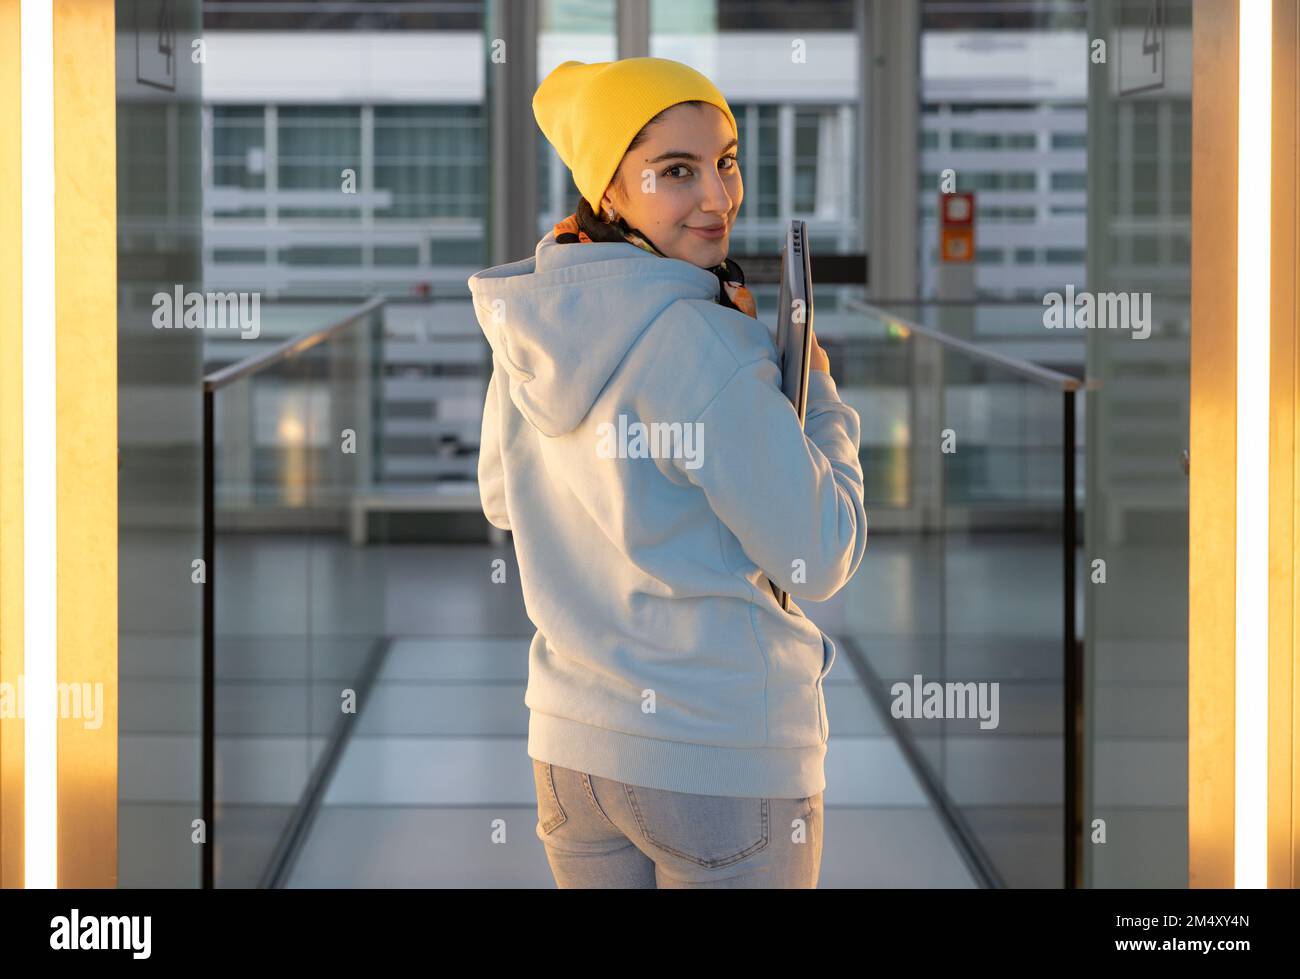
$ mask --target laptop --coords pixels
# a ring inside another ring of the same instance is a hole
[[[801,425],[805,422],[813,330],[813,297],[807,225],[804,220],[794,219],[788,231],[782,252],[776,345],[778,365],[781,371],[782,390],[792,403]],[[770,581],[774,592],[783,610],[789,611],[789,594]]]

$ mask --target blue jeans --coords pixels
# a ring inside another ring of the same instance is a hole
[[[637,786],[533,760],[538,806],[537,836],[543,843],[551,870],[559,888],[815,888],[819,877],[824,825],[823,794],[802,798],[752,798],[699,795]]]

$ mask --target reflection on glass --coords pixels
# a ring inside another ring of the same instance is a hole
[[[1087,133],[1089,125],[1086,59],[1076,56],[1086,43],[1084,2],[1053,4],[923,4],[921,43],[922,99],[918,184],[920,295],[928,299],[939,296],[938,201],[941,188],[976,194],[976,241],[975,296],[981,300],[1040,299],[1043,293],[1071,281],[1081,287],[1085,279]],[[940,175],[951,172],[954,185],[941,187]]]
[[[980,356],[943,344],[888,315],[868,312],[836,343],[831,365],[843,398],[860,412],[868,513],[879,528],[872,540],[873,564],[846,587],[847,640],[866,663],[868,688],[892,720],[905,747],[966,838],[987,882],[1016,887],[1060,887],[1063,883],[1065,743],[1063,739],[1065,558],[1064,527],[1064,380],[1032,379]]]
[[[1092,887],[1187,887],[1187,826],[1188,482],[1180,457],[1189,444],[1190,332],[1191,29],[1194,4],[1189,0],[1163,3],[1163,73],[1152,75],[1149,59],[1126,59],[1111,80],[1097,75],[1089,90],[1089,204],[1100,217],[1090,224],[1087,244],[1091,287],[1097,291],[1150,293],[1151,334],[1139,341],[1130,330],[1087,330],[1088,374],[1098,387],[1090,396],[1088,510],[1089,559],[1104,562],[1104,583],[1095,580],[1102,565],[1091,568],[1087,585],[1087,755],[1091,766],[1086,784],[1087,818],[1105,823],[1106,846],[1085,843],[1087,882]],[[1136,51],[1148,26],[1136,4],[1090,3],[1089,34]]]
[[[201,852],[183,828],[202,815],[196,775],[200,762],[201,589],[192,579],[192,563],[201,553],[201,406],[197,395],[202,371],[201,331],[154,329],[154,296],[200,287],[204,243],[200,197],[201,69],[186,58],[159,57],[158,2],[116,4],[117,300],[117,402],[120,460],[118,472],[119,692],[117,883],[123,887],[190,888],[201,884]],[[179,38],[202,33],[198,0],[174,0],[170,5]]]

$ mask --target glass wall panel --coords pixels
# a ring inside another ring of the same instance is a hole
[[[1162,52],[1154,67],[1151,56],[1134,58],[1148,32],[1149,3],[1098,0],[1090,5],[1089,35],[1109,41],[1108,70],[1092,73],[1089,91],[1089,168],[1088,279],[1094,291],[1132,299],[1125,321],[1086,331],[1088,374],[1096,385],[1089,402],[1089,445],[1086,660],[1087,775],[1084,852],[1089,887],[1187,887],[1187,762],[1188,476],[1182,453],[1189,446],[1191,99],[1192,0],[1167,0],[1154,42]]]
[[[194,842],[195,820],[200,819],[201,655],[201,537],[201,330],[156,328],[164,322],[158,318],[177,288],[187,291],[201,287],[201,67],[189,59],[190,41],[202,34],[199,0],[143,0],[116,6],[118,284],[119,604],[118,884],[123,887],[196,887],[201,881],[201,847]],[[227,144],[224,156],[234,155],[237,147]]]

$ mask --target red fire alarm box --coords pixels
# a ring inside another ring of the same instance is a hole
[[[975,195],[969,192],[956,193],[941,193],[939,202],[940,224],[940,261],[945,262],[973,262],[975,253],[974,238]]]

